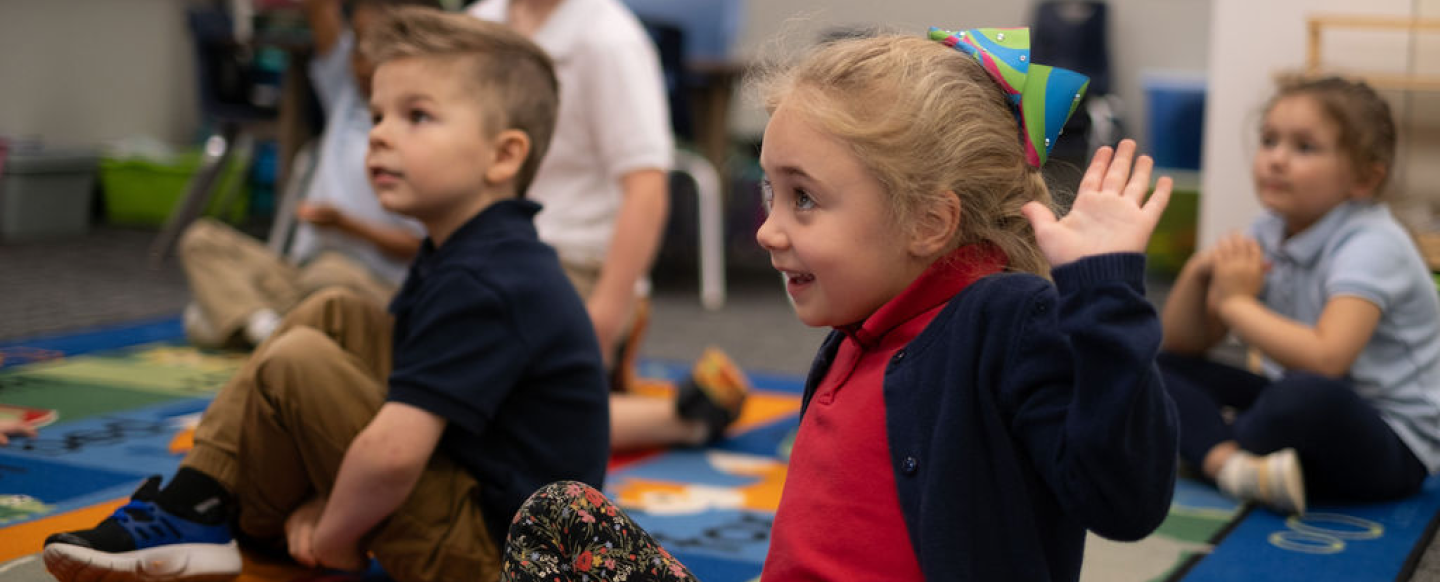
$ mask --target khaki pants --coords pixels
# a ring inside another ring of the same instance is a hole
[[[345,289],[330,289],[315,294],[294,308],[271,338],[257,348],[251,359],[222,389],[206,411],[195,434],[195,446],[182,463],[215,478],[234,494],[239,508],[239,527],[247,535],[262,539],[283,537],[285,520],[293,509],[316,495],[329,496],[349,444],[372,419],[384,401],[391,364],[392,318],[377,304]],[[389,575],[400,582],[447,580],[496,580],[499,574],[499,547],[489,534],[479,507],[479,483],[466,471],[440,451],[435,453],[414,489],[400,507],[367,537],[367,546]]]
[[[179,254],[195,301],[206,319],[222,338],[231,337],[243,327],[251,314],[267,308],[283,316],[305,297],[323,288],[337,286],[350,289],[383,305],[392,297],[396,290],[394,285],[376,278],[364,265],[339,253],[326,252],[298,267],[282,259],[258,241],[214,219],[200,218],[186,229],[179,242]]]

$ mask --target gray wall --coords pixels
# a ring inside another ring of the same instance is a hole
[[[95,144],[134,134],[143,134],[178,143],[190,140],[195,132],[196,104],[190,48],[182,11],[186,0],[0,0],[0,135],[40,138],[53,144]]]

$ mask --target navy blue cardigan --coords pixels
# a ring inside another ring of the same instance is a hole
[[[1080,574],[1086,528],[1111,539],[1134,540],[1148,535],[1165,519],[1175,485],[1178,426],[1173,403],[1165,391],[1154,362],[1160,340],[1160,325],[1143,292],[1144,257],[1134,253],[1087,258],[1054,270],[1055,285],[1029,274],[999,274],[980,279],[958,294],[913,342],[895,354],[885,372],[886,423],[897,490],[912,543],[926,580],[1076,580]],[[804,401],[806,405],[832,361],[843,335],[834,331],[824,343],[807,380]]]

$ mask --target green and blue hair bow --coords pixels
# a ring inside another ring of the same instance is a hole
[[[1039,167],[1044,164],[1063,126],[1076,109],[1089,83],[1088,77],[1069,70],[1030,62],[1030,37],[1028,28],[980,28],[954,32],[932,27],[928,34],[929,38],[961,51],[975,58],[1004,91],[1015,110],[1019,122],[1027,160],[1032,166]]]

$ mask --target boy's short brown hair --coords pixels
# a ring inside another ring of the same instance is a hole
[[[504,129],[515,129],[525,132],[531,140],[531,149],[516,178],[516,195],[523,198],[550,143],[557,115],[558,101],[558,84],[552,60],[539,46],[504,25],[465,15],[412,7],[389,9],[383,18],[367,31],[359,46],[362,55],[377,66],[389,60],[417,57],[458,57],[466,60],[461,70],[480,91],[485,127],[492,135]]]

